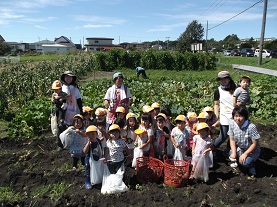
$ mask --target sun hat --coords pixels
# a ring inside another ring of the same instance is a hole
[[[82,106],[83,112],[91,113],[93,110],[93,109],[87,106],[83,106],[83,108]]]
[[[119,76],[123,78],[123,74],[120,72],[116,72],[115,74],[114,72],[113,79],[114,80],[119,77]]]
[[[83,116],[81,114],[77,114],[72,118],[76,119],[74,118],[79,118],[83,120]]]
[[[201,118],[206,119],[207,117],[207,113],[203,111],[203,112],[200,113],[197,117],[197,118]]]
[[[55,80],[52,85],[52,89],[54,90],[63,88],[62,87],[61,82],[59,80]]]
[[[203,111],[208,112],[213,112],[214,111],[212,107],[206,106],[203,110]]]
[[[71,71],[65,71],[61,76],[61,81],[65,82],[65,76],[67,75],[73,77],[73,78],[72,82],[76,81],[76,78],[75,74]]]
[[[248,79],[250,83],[251,81],[251,80],[250,76],[243,75],[242,77],[241,75],[240,81],[241,83],[242,79]]]
[[[223,78],[230,77],[230,73],[227,71],[221,71],[218,73],[218,77],[215,79],[218,81]]]
[[[101,108],[97,108],[95,111],[95,115],[98,116],[103,116],[107,115],[107,113],[106,109],[99,107]]]
[[[89,132],[97,132],[97,127],[93,125],[91,125],[87,127],[85,134],[87,134]]]
[[[113,124],[109,127],[108,132],[115,130],[119,130],[120,132],[120,128],[119,125],[115,124]]]
[[[160,108],[160,104],[156,102],[152,104],[151,107],[153,107],[155,109]]]
[[[126,116],[126,120],[130,118],[136,118],[136,115],[133,113],[129,112]]]
[[[186,117],[183,115],[178,115],[175,120],[176,121],[181,121],[185,122],[186,121]]]
[[[198,124],[197,125],[196,130],[197,132],[202,129],[207,128],[209,129],[209,126],[206,124],[208,123],[202,122]]]
[[[194,112],[188,112],[187,115],[188,120],[191,121],[195,121],[197,117],[197,114]]]
[[[120,106],[116,108],[116,113],[125,113],[125,108],[121,106]]]
[[[156,117],[156,118],[161,117],[163,117],[166,121],[167,117],[164,113],[159,113]]]

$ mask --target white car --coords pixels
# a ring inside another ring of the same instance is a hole
[[[270,50],[264,49],[263,48],[262,54],[262,58],[269,58],[270,56]],[[259,49],[256,49],[254,55],[255,57],[259,57]]]
[[[224,56],[230,56],[231,54],[231,50],[224,50]]]

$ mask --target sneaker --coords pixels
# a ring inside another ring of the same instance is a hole
[[[239,167],[238,166],[237,162],[233,162],[229,165],[233,168]]]
[[[249,177],[248,175],[247,180],[254,181],[256,180],[255,176],[253,175],[250,176]]]

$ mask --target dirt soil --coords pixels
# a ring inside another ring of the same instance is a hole
[[[18,202],[12,202],[8,200],[4,200],[0,201],[1,206],[177,206],[273,206],[277,206],[277,200],[276,185],[277,179],[276,136],[277,126],[269,126],[257,125],[261,136],[260,143],[262,147],[262,152],[260,158],[256,161],[257,177],[255,181],[247,180],[247,175],[243,173],[240,169],[234,170],[228,166],[228,161],[221,156],[216,160],[214,168],[210,169],[209,177],[209,181],[206,183],[198,181],[188,181],[184,187],[178,188],[168,186],[163,184],[163,180],[157,183],[149,184],[141,184],[137,181],[134,169],[127,167],[130,179],[124,179],[126,183],[129,187],[129,191],[121,194],[101,195],[101,184],[95,186],[90,190],[85,190],[84,183],[83,170],[71,171],[71,161],[68,150],[56,151],[55,139],[50,132],[44,134],[36,140],[30,140],[16,141],[7,137],[1,138],[0,151],[0,158],[1,162],[0,167],[0,187],[10,187],[14,193],[20,193],[23,199]],[[58,190],[52,189],[44,193],[39,191],[38,189],[60,183],[69,183],[70,185],[62,195]]]
[[[277,135],[277,126],[273,125],[267,126],[256,124],[261,137],[260,142],[262,149],[261,157],[256,162],[257,177],[254,181],[246,179],[248,176],[240,169],[234,170],[229,166],[229,162],[222,155],[223,145],[218,152],[219,156],[209,174],[209,181],[206,183],[199,181],[187,181],[183,187],[177,188],[163,184],[163,178],[160,182],[151,184],[140,184],[136,178],[135,170],[131,168],[126,169],[128,173],[124,180],[130,191],[121,194],[101,195],[101,184],[93,186],[92,190],[86,190],[84,186],[83,168],[76,171],[71,171],[71,159],[68,150],[57,151],[56,142],[50,131],[45,133],[38,138],[34,140],[27,139],[18,141],[9,138],[5,132],[7,128],[0,128],[0,189],[4,187],[12,190],[14,194],[20,193],[20,201],[4,200],[0,200],[0,206],[15,206],[19,207],[44,206],[67,206],[71,207],[94,206],[134,206],[138,207],[143,206],[202,206],[250,206],[254,207],[267,206],[277,207],[277,195],[276,191],[277,177],[277,144],[276,139]],[[56,184],[67,184],[66,188],[59,189]],[[0,191],[0,196],[5,193]],[[108,77],[112,77],[112,72]]]

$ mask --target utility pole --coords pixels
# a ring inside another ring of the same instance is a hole
[[[166,37],[167,41],[167,49],[168,51],[169,42],[169,38],[171,37]]]
[[[265,26],[266,22],[267,5],[268,0],[264,0],[264,7],[263,14],[262,27],[261,32],[260,43],[259,50],[258,65],[261,65],[262,61],[262,53],[264,41]]]
[[[207,46],[208,42],[207,44],[208,38],[208,20],[207,20],[206,33],[206,53],[208,53],[208,44]]]

